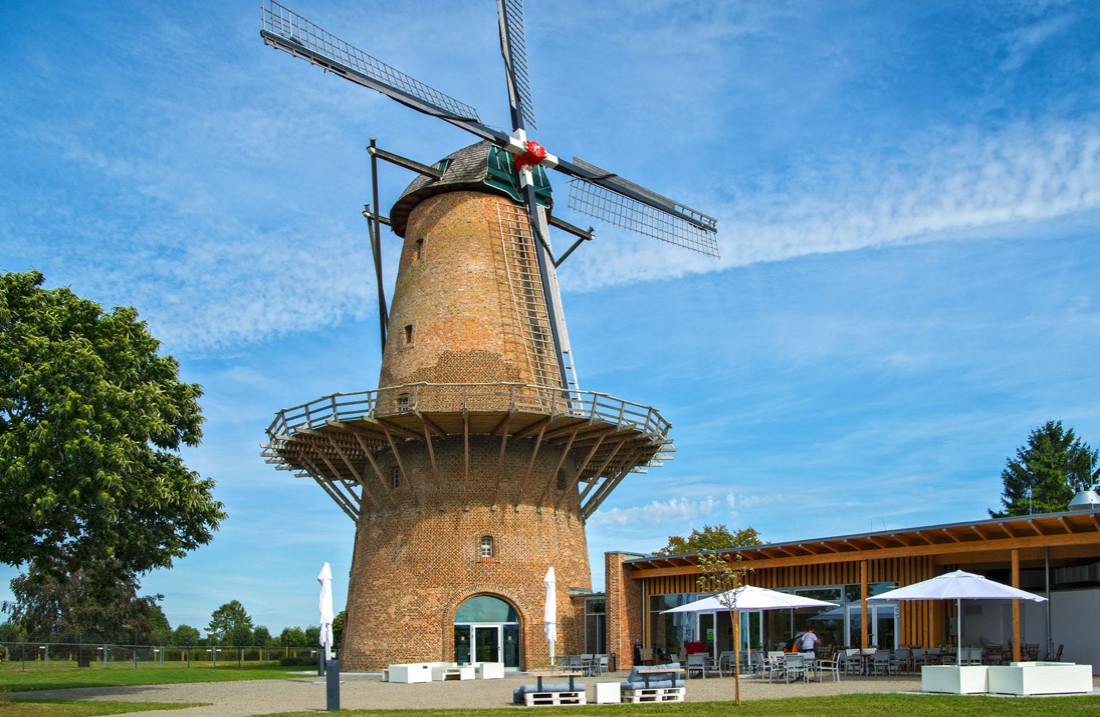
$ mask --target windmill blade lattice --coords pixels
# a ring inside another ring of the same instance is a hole
[[[593,217],[659,240],[717,258],[719,254],[716,231],[716,220],[706,215],[677,203],[631,182],[607,173],[574,157],[574,163],[582,168],[606,175],[591,181],[575,177],[570,184],[569,207]],[[649,201],[642,202],[611,187],[611,176],[615,185],[621,185],[637,194],[645,196]],[[672,211],[667,211],[661,207],[667,207]]]
[[[286,51],[339,74],[352,81],[378,91],[412,108],[435,116],[480,122],[476,109],[409,76],[340,39],[273,0],[264,0],[262,7],[262,36],[266,44]]]
[[[517,128],[521,126],[520,119],[525,120],[528,127],[537,128],[534,112],[527,58],[523,0],[497,0],[501,25],[501,42],[508,80],[508,86],[513,115],[513,121]]]

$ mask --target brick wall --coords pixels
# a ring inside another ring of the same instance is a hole
[[[638,642],[645,644],[643,637],[643,621],[644,609],[641,582],[631,577],[631,572],[624,567],[623,560],[634,555],[618,552],[607,552],[605,558],[607,648],[608,652],[615,652],[619,655],[618,663],[619,669],[629,669],[633,664],[633,645]]]

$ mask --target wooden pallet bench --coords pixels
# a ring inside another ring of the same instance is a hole
[[[685,688],[681,687],[673,687],[671,688],[655,688],[623,689],[621,696],[621,702],[627,704],[670,702],[684,702]]]
[[[583,691],[563,692],[529,692],[524,695],[525,705],[529,707],[536,706],[556,706],[579,705],[586,705],[586,693]]]

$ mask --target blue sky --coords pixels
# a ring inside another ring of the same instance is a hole
[[[1034,426],[1060,418],[1095,446],[1100,442],[1100,81],[1100,4],[1092,2],[728,2],[530,0],[527,37],[539,139],[554,154],[586,159],[719,218],[720,261],[597,226],[597,239],[566,261],[560,276],[581,387],[656,407],[673,423],[676,460],[623,483],[588,524],[596,587],[605,550],[651,551],[705,523],[755,527],[770,542],[983,518],[1000,497],[1000,469]],[[0,8],[0,271],[41,270],[50,286],[67,286],[108,306],[133,304],[182,367],[183,378],[204,385],[205,441],[186,456],[190,466],[213,479],[230,515],[212,544],[143,580],[146,590],[163,593],[170,622],[205,627],[214,608],[234,598],[271,631],[317,622],[315,574],[329,560],[342,603],[354,526],[316,486],[264,465],[258,450],[275,411],[335,392],[376,388],[379,366],[373,275],[361,207],[369,200],[367,141],[427,163],[471,142],[473,137],[262,45],[257,2],[6,2]],[[507,129],[508,120],[493,1],[340,2],[300,0],[289,7],[384,61],[478,108],[485,123]],[[382,203],[386,209],[411,176],[385,166]],[[0,599],[14,571],[0,567]],[[562,209],[560,216],[588,227],[588,219]],[[399,244],[388,236],[383,247],[391,261]]]

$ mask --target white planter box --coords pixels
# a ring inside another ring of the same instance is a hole
[[[619,704],[621,701],[621,686],[619,682],[602,682],[595,684],[595,702],[598,704]]]
[[[1042,662],[1020,662],[1005,666],[989,666],[988,692],[995,693],[1022,695],[1081,693],[1091,693],[1093,689],[1091,666],[1068,663]]]
[[[393,664],[388,666],[388,681],[392,683],[427,683],[432,681],[432,674],[430,665],[426,663],[406,663],[404,664]]]
[[[922,681],[922,691],[957,694],[978,694],[987,692],[988,666],[972,666],[934,665],[932,666],[923,666],[921,671]]]
[[[430,671],[431,679],[436,681],[457,680],[471,680],[476,678],[476,667],[469,665],[460,667],[455,665],[448,665],[434,665],[430,667]]]
[[[477,675],[481,679],[503,679],[504,675],[504,663],[498,662],[485,662],[476,664]]]

